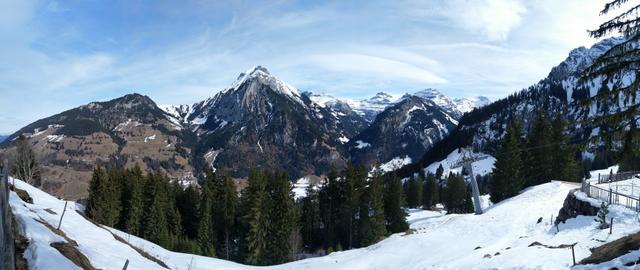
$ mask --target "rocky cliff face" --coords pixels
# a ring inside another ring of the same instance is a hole
[[[563,223],[570,218],[574,218],[580,215],[589,216],[595,216],[600,208],[592,206],[589,202],[583,201],[577,198],[575,194],[578,190],[574,190],[569,192],[563,204],[563,206],[559,211],[558,216],[554,223],[556,224]]]

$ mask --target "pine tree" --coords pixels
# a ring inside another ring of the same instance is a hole
[[[310,184],[306,189],[306,197],[301,199],[301,210],[300,221],[303,244],[308,251],[314,251],[320,247],[322,243],[322,230],[320,213],[319,196],[318,191]]]
[[[423,187],[423,183],[422,178],[417,176],[412,176],[405,184],[406,188],[405,189],[407,206],[410,208],[417,208],[422,205]]]
[[[552,129],[551,125],[544,113],[541,109],[527,137],[527,146],[528,150],[526,154],[527,169],[526,172],[526,186],[531,186],[549,182],[552,178],[552,155],[549,151],[548,147],[552,145],[550,132]]]
[[[165,199],[168,195],[166,189],[163,185],[163,179],[160,175],[152,174],[148,174],[145,183],[145,187],[146,207],[143,218],[142,234],[143,238],[155,243],[166,248],[170,246],[170,238],[169,225],[167,219],[167,210],[168,210]]]
[[[385,181],[385,188],[384,209],[388,230],[392,233],[404,232],[408,229],[408,225],[406,221],[406,213],[402,207],[404,203],[403,193],[401,180],[397,176],[393,175],[386,178]]]
[[[606,125],[610,127],[609,131],[601,130],[600,136],[609,137],[617,133],[624,132],[632,124],[639,120],[640,112],[640,103],[635,102],[637,94],[640,90],[640,71],[635,68],[640,62],[640,48],[636,45],[640,38],[640,20],[639,15],[640,5],[634,5],[627,10],[618,11],[622,5],[628,2],[628,0],[613,0],[606,3],[600,15],[614,15],[607,21],[603,23],[596,29],[589,32],[590,37],[601,38],[611,34],[620,34],[624,35],[625,40],[619,44],[612,47],[593,62],[591,66],[583,72],[583,81],[602,77],[603,83],[610,85],[608,91],[601,91],[584,103],[584,107],[591,107],[600,104],[624,104],[621,110],[596,118],[596,124]],[[629,82],[620,78],[631,78]]]
[[[362,235],[362,246],[367,246],[375,243],[383,239],[387,232],[385,223],[384,208],[383,181],[380,172],[374,172],[372,179],[369,182],[368,193],[367,191],[368,212],[361,211],[361,214],[367,213],[366,216],[368,217],[367,224],[367,232]]]
[[[200,218],[199,209],[201,200],[199,191],[195,186],[189,185],[184,191],[180,192],[176,198],[176,204],[182,218],[182,227],[183,227],[185,236],[189,239],[197,239],[198,235],[198,222]]]
[[[575,159],[575,150],[573,146],[569,145],[569,137],[565,134],[566,122],[562,116],[558,115],[554,121],[551,136],[552,146],[550,149],[549,154],[551,157],[552,178],[557,180],[570,181],[579,181],[579,167]]]
[[[334,249],[338,243],[338,240],[336,226],[338,218],[338,211],[341,204],[340,188],[337,173],[333,168],[329,173],[319,193],[320,210],[324,231],[323,233],[324,237],[325,247],[328,251],[329,248]]]
[[[294,201],[289,180],[287,174],[282,172],[277,172],[269,175],[267,188],[269,195],[267,213],[267,234],[266,255],[268,264],[279,264],[288,262],[291,248],[290,238],[296,225],[296,214],[294,206]]]
[[[267,245],[268,247],[269,217],[270,204],[269,194],[267,190],[267,181],[265,175],[261,172],[253,171],[249,174],[247,191],[244,196],[246,196],[246,211],[243,218],[247,228],[246,236],[246,255],[245,262],[254,265],[267,265],[269,262]]]
[[[203,255],[212,257],[216,255],[215,245],[216,247],[216,235],[213,211],[215,202],[215,195],[216,183],[215,176],[210,169],[206,173],[202,188],[202,192],[199,213],[198,237],[198,242],[199,248]]]
[[[463,176],[459,174],[455,174],[451,173],[447,179],[447,199],[445,203],[446,208],[449,213],[469,213],[468,204],[470,198],[470,194],[465,184]]]
[[[443,176],[444,172],[444,169],[441,163],[438,168],[436,170],[435,177],[437,180],[441,180]]]
[[[423,194],[423,209],[429,209],[437,203],[439,202],[439,187],[435,175],[431,173],[426,175],[426,180],[424,185]]]
[[[491,200],[495,203],[499,202],[507,198],[517,195],[524,186],[524,179],[522,171],[522,162],[519,144],[520,138],[520,127],[517,122],[511,121],[508,126],[506,133],[497,152],[493,176],[490,183],[490,190]]]
[[[217,177],[215,177],[216,187],[214,197],[213,217],[217,222],[216,227],[218,243],[217,248],[219,254],[226,259],[230,259],[234,248],[232,237],[233,228],[235,224],[235,214],[237,202],[237,194],[235,184],[231,178],[221,169],[216,173]]]
[[[622,151],[619,159],[620,161],[620,171],[640,171],[640,134],[635,123],[631,123],[629,130],[624,136]]]
[[[143,190],[144,186],[144,177],[140,168],[137,164],[133,169],[127,170],[126,175],[127,180],[126,183],[126,187],[123,191],[123,193],[127,194],[123,203],[123,222],[122,222],[125,232],[140,236],[140,228],[142,220],[144,208]]]
[[[92,178],[89,185],[89,195],[85,212],[87,216],[96,222],[103,224],[107,222],[109,214],[104,210],[108,207],[107,202],[105,197],[107,189],[107,181],[108,176],[103,169],[98,165],[93,171]]]

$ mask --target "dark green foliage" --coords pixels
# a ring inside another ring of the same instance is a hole
[[[429,209],[433,206],[440,201],[439,194],[439,187],[436,178],[434,174],[429,173],[426,177],[423,190],[423,198],[422,205],[423,209]]]
[[[208,256],[215,256],[216,252],[215,248],[216,240],[215,221],[213,212],[215,200],[216,188],[216,183],[215,176],[211,170],[208,170],[202,188],[202,192],[199,212],[200,220],[197,234],[199,247],[203,255]]]
[[[424,182],[422,177],[418,176],[412,176],[405,184],[406,203],[409,208],[418,208],[422,205],[423,189]]]
[[[552,179],[557,180],[580,182],[581,177],[579,167],[576,160],[576,150],[575,146],[570,145],[568,136],[566,134],[566,128],[567,124],[565,119],[562,116],[558,115],[554,121],[551,134],[551,138],[552,146],[548,152],[551,157]]]
[[[269,207],[267,212],[269,223],[268,221],[267,242],[266,247],[268,264],[280,264],[290,261],[290,251],[292,248],[290,238],[296,225],[297,218],[294,203],[293,196],[287,174],[283,172],[277,172],[269,175],[268,186],[269,199],[267,203]]]
[[[316,250],[322,247],[322,232],[319,196],[318,191],[311,185],[306,188],[306,197],[301,199],[300,216],[300,222],[302,238],[304,246],[307,250]]]
[[[526,178],[525,186],[531,186],[549,182],[552,178],[552,156],[549,152],[549,147],[552,146],[551,135],[551,125],[543,111],[540,111],[527,137],[526,153],[523,157],[523,161],[527,164],[524,171]]]
[[[366,209],[361,209],[361,215],[367,218],[367,222],[362,227],[361,246],[367,246],[383,239],[387,232],[385,224],[383,188],[383,180],[379,174],[374,174],[373,178],[369,182],[369,186],[366,198]]]
[[[268,252],[267,248],[268,242],[269,221],[268,216],[270,208],[269,201],[269,194],[267,188],[267,180],[263,172],[252,171],[249,176],[248,185],[246,192],[243,196],[246,211],[243,220],[247,228],[245,239],[246,243],[246,247],[245,262],[254,265],[265,265],[269,263]]]
[[[121,216],[121,228],[130,233],[136,235],[140,235],[141,231],[141,226],[144,208],[143,190],[145,182],[144,177],[140,168],[137,164],[133,169],[125,171],[125,175],[123,183],[122,202],[123,206]]]
[[[623,147],[619,158],[620,162],[620,171],[640,171],[640,133],[637,128],[635,123],[630,126],[629,130],[624,136],[623,143]]]
[[[515,122],[511,122],[508,126],[500,147],[496,156],[496,161],[494,165],[494,173],[490,185],[491,200],[495,203],[499,202],[507,198],[517,195],[524,185],[525,180],[523,174],[523,168],[520,147],[520,128],[519,124]]]
[[[401,208],[404,204],[405,200],[403,196],[402,184],[400,178],[394,175],[392,175],[385,178],[384,210],[387,223],[387,228],[389,232],[394,233],[403,232],[408,229],[408,225],[406,221],[406,212]]]
[[[436,171],[435,177],[437,180],[441,180],[443,176],[444,170],[443,166],[441,165],[443,164],[440,164]]]
[[[120,207],[120,189],[118,185],[120,184],[119,176],[113,170],[108,174],[100,167],[98,167],[94,170],[89,189],[90,194],[88,199],[86,211],[87,216],[99,223],[113,227],[119,221]]]
[[[235,248],[233,241],[233,229],[235,224],[236,206],[238,201],[236,187],[232,179],[222,170],[216,174],[215,181],[213,212],[213,218],[216,222],[215,226],[218,242],[217,248],[219,256],[228,260],[232,257],[232,252]]]
[[[465,183],[463,176],[459,174],[450,174],[447,181],[445,204],[448,213],[468,213],[473,212],[473,205],[471,199],[471,195]]]
[[[146,200],[145,203],[145,210],[142,223],[143,224],[141,232],[143,238],[165,247],[170,247],[171,242],[171,238],[168,217],[167,215],[170,211],[167,200],[168,194],[167,186],[168,184],[167,179],[161,175],[157,174],[149,174],[146,179],[144,196]]]

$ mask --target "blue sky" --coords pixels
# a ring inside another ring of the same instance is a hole
[[[495,99],[529,86],[547,75],[551,67],[563,60],[572,48],[590,45],[596,41],[587,37],[585,29],[594,27],[604,19],[597,16],[603,2],[599,0],[472,0],[422,1],[412,0],[380,1],[113,1],[73,0],[69,1],[9,0],[0,2],[0,110],[0,134],[10,133],[35,120],[96,100],[106,100],[133,92],[145,94],[162,104],[192,103],[213,95],[233,82],[238,74],[256,65],[266,66],[272,73],[304,91],[324,92],[338,97],[363,98],[381,91],[398,94],[430,87],[454,97],[482,95]]]

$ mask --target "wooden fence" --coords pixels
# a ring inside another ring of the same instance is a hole
[[[12,227],[12,217],[10,211],[9,199],[8,167],[8,163],[5,159],[0,175],[0,218],[1,216],[0,225],[0,260],[0,270],[14,270],[15,266],[14,255],[15,251]]]
[[[640,212],[640,198],[638,198],[628,195],[617,192],[610,189],[609,190],[605,189],[592,185],[588,182],[584,182],[582,186],[582,191],[586,193],[589,197],[601,200],[610,204],[615,204],[624,206],[637,212]]]

